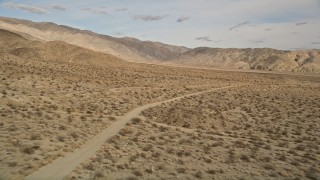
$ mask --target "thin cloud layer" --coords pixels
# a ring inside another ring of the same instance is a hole
[[[181,23],[179,22],[183,22],[190,19],[191,18],[186,16],[182,16],[178,18],[177,21],[177,22]]]
[[[306,21],[304,22],[299,22],[295,24],[298,26],[300,26],[308,24],[308,22]]]
[[[254,44],[262,44],[266,43],[267,38],[265,37],[261,37],[263,38],[249,39],[249,43],[250,42]]]
[[[129,9],[127,8],[117,8],[119,9],[115,9],[115,11],[121,12],[126,11]]]
[[[261,40],[254,40],[250,42],[253,42],[251,43],[258,44],[265,43],[265,41]]]
[[[204,36],[202,37],[198,37],[194,39],[196,40],[208,42],[214,41],[212,40],[211,39],[209,36]]]
[[[105,9],[95,8],[83,8],[80,10],[88,12],[95,14],[99,14],[103,15],[104,14],[108,14],[108,11],[104,10]]]
[[[248,21],[244,21],[246,22],[243,22],[231,27],[230,29],[229,27],[229,31],[237,30],[239,28],[247,25],[251,23]]]
[[[148,15],[136,15],[132,17],[134,18],[133,19],[137,20],[148,21],[158,21],[163,19],[169,15],[158,16]]]
[[[66,9],[64,6],[56,4],[57,5],[53,5],[52,8],[56,10],[65,11]]]
[[[113,33],[112,34],[112,35],[117,36],[125,36],[125,33],[119,32],[115,32]]]
[[[4,3],[4,7],[5,6],[12,9],[17,9],[26,11],[30,13],[39,14],[44,14],[48,13],[48,10],[44,8],[42,8],[37,6],[29,5],[14,3],[8,2],[10,3]]]

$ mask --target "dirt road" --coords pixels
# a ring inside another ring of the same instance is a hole
[[[70,153],[63,157],[61,157],[55,160],[50,164],[44,166],[35,172],[26,177],[26,180],[38,180],[42,179],[51,180],[60,180],[69,174],[80,164],[95,154],[96,151],[111,137],[115,135],[133,118],[138,117],[141,112],[146,109],[150,108],[166,103],[179,100],[183,98],[198,95],[203,93],[230,88],[238,86],[228,86],[226,87],[216,88],[204,91],[194,93],[181,96],[167,100],[153,103],[141,106],[129,112],[120,118],[99,134],[80,147],[80,148],[71,153]]]

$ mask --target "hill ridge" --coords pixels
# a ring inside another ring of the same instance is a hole
[[[137,62],[157,64],[167,64],[181,66],[203,67],[208,68],[225,69],[259,70],[285,72],[320,73],[320,50],[315,49],[309,50],[297,50],[293,51],[285,50],[279,50],[271,48],[222,48],[200,47],[191,49],[181,46],[168,45],[160,42],[144,41],[135,38],[129,37],[118,38],[107,35],[98,34],[88,30],[82,30],[64,25],[60,25],[50,22],[34,22],[30,21],[4,17],[0,17],[0,28],[29,35],[44,41],[62,41],[88,49],[105,53],[112,55],[130,62]]]

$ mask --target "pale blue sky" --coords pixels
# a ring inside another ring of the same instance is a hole
[[[309,48],[320,48],[320,0],[206,0],[93,0],[89,1],[77,0],[48,0],[44,1],[28,0],[0,0],[0,16],[12,17],[37,21],[53,22],[78,28],[91,30],[98,33],[119,37],[128,36],[144,40],[160,41],[165,43],[190,47],[206,46],[211,47],[224,47],[246,48],[267,47],[281,49]]]

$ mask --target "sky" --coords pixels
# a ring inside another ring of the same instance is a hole
[[[29,0],[0,0],[0,16],[31,20],[37,22],[52,22],[116,37],[133,37],[142,40],[158,41],[165,43],[193,48],[202,46],[224,48],[270,48],[290,50],[301,49],[320,49],[320,0],[92,0],[88,1],[80,0],[47,0],[43,1]]]

